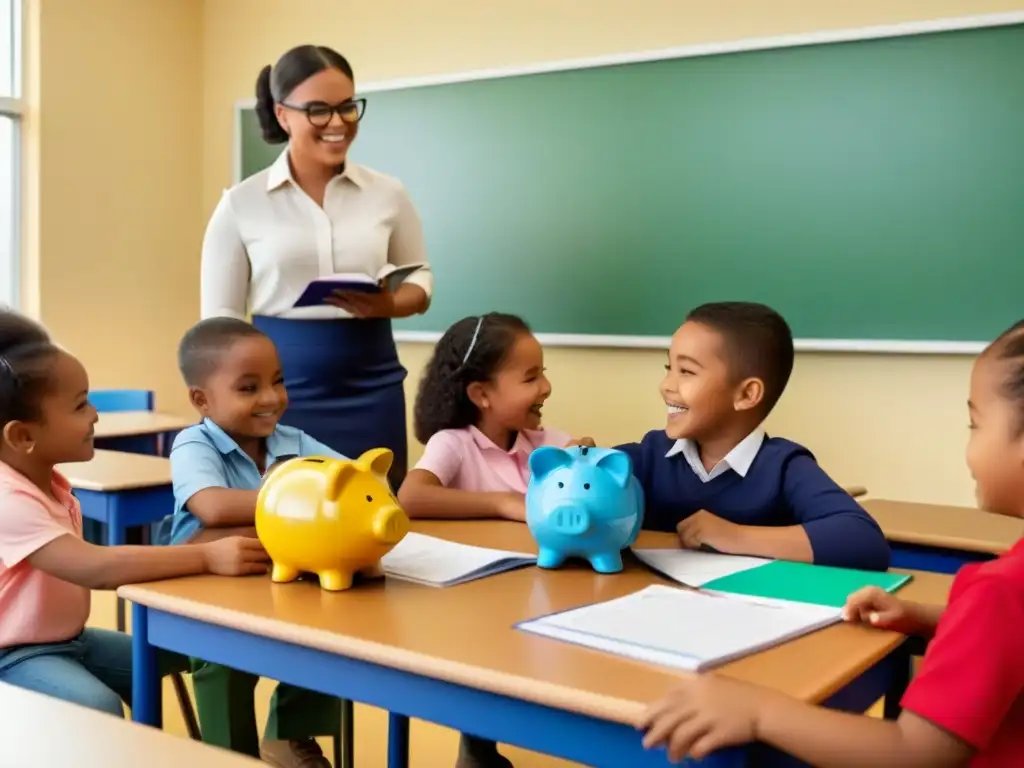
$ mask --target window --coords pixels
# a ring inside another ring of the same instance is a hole
[[[21,157],[19,140],[23,107],[21,99],[21,41],[22,35],[21,0],[0,0],[0,303],[15,307],[19,302],[19,273],[18,269],[20,246],[18,237]]]

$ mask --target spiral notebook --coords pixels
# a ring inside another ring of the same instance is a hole
[[[700,671],[764,650],[841,621],[840,611],[830,607],[701,592],[660,585],[653,585],[623,597],[541,617],[520,623],[516,627],[523,631],[640,661],[692,671]]]
[[[380,561],[386,576],[429,586],[449,587],[535,564],[537,557],[525,553],[487,548],[462,544],[417,533],[409,533]]]

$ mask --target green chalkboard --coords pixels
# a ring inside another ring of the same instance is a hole
[[[663,60],[366,93],[369,104],[352,159],[402,179],[419,208],[436,277],[436,298],[428,314],[398,324],[404,330],[440,331],[462,316],[492,310],[519,312],[541,333],[627,336],[669,336],[690,307],[708,300],[761,300],[781,310],[801,339],[975,341],[989,338],[1024,315],[1024,25],[900,37]],[[241,111],[241,170],[245,176],[265,168],[281,150],[262,143],[252,109]]]

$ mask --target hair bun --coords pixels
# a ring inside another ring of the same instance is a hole
[[[263,139],[267,142],[273,144],[287,143],[289,136],[277,119],[275,108],[276,101],[273,95],[271,82],[272,72],[272,67],[268,64],[260,72],[256,82],[256,103],[255,110],[260,126]]]

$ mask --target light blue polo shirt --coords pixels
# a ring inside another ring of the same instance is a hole
[[[255,463],[226,432],[208,418],[201,423],[190,427],[180,432],[174,441],[170,456],[172,480],[175,503],[169,539],[170,544],[184,543],[202,528],[202,522],[185,508],[186,502],[197,493],[208,488],[223,488],[243,490],[258,490],[262,481],[262,476]],[[317,455],[338,458],[347,458],[294,427],[279,425],[267,439],[267,467],[284,457]]]

